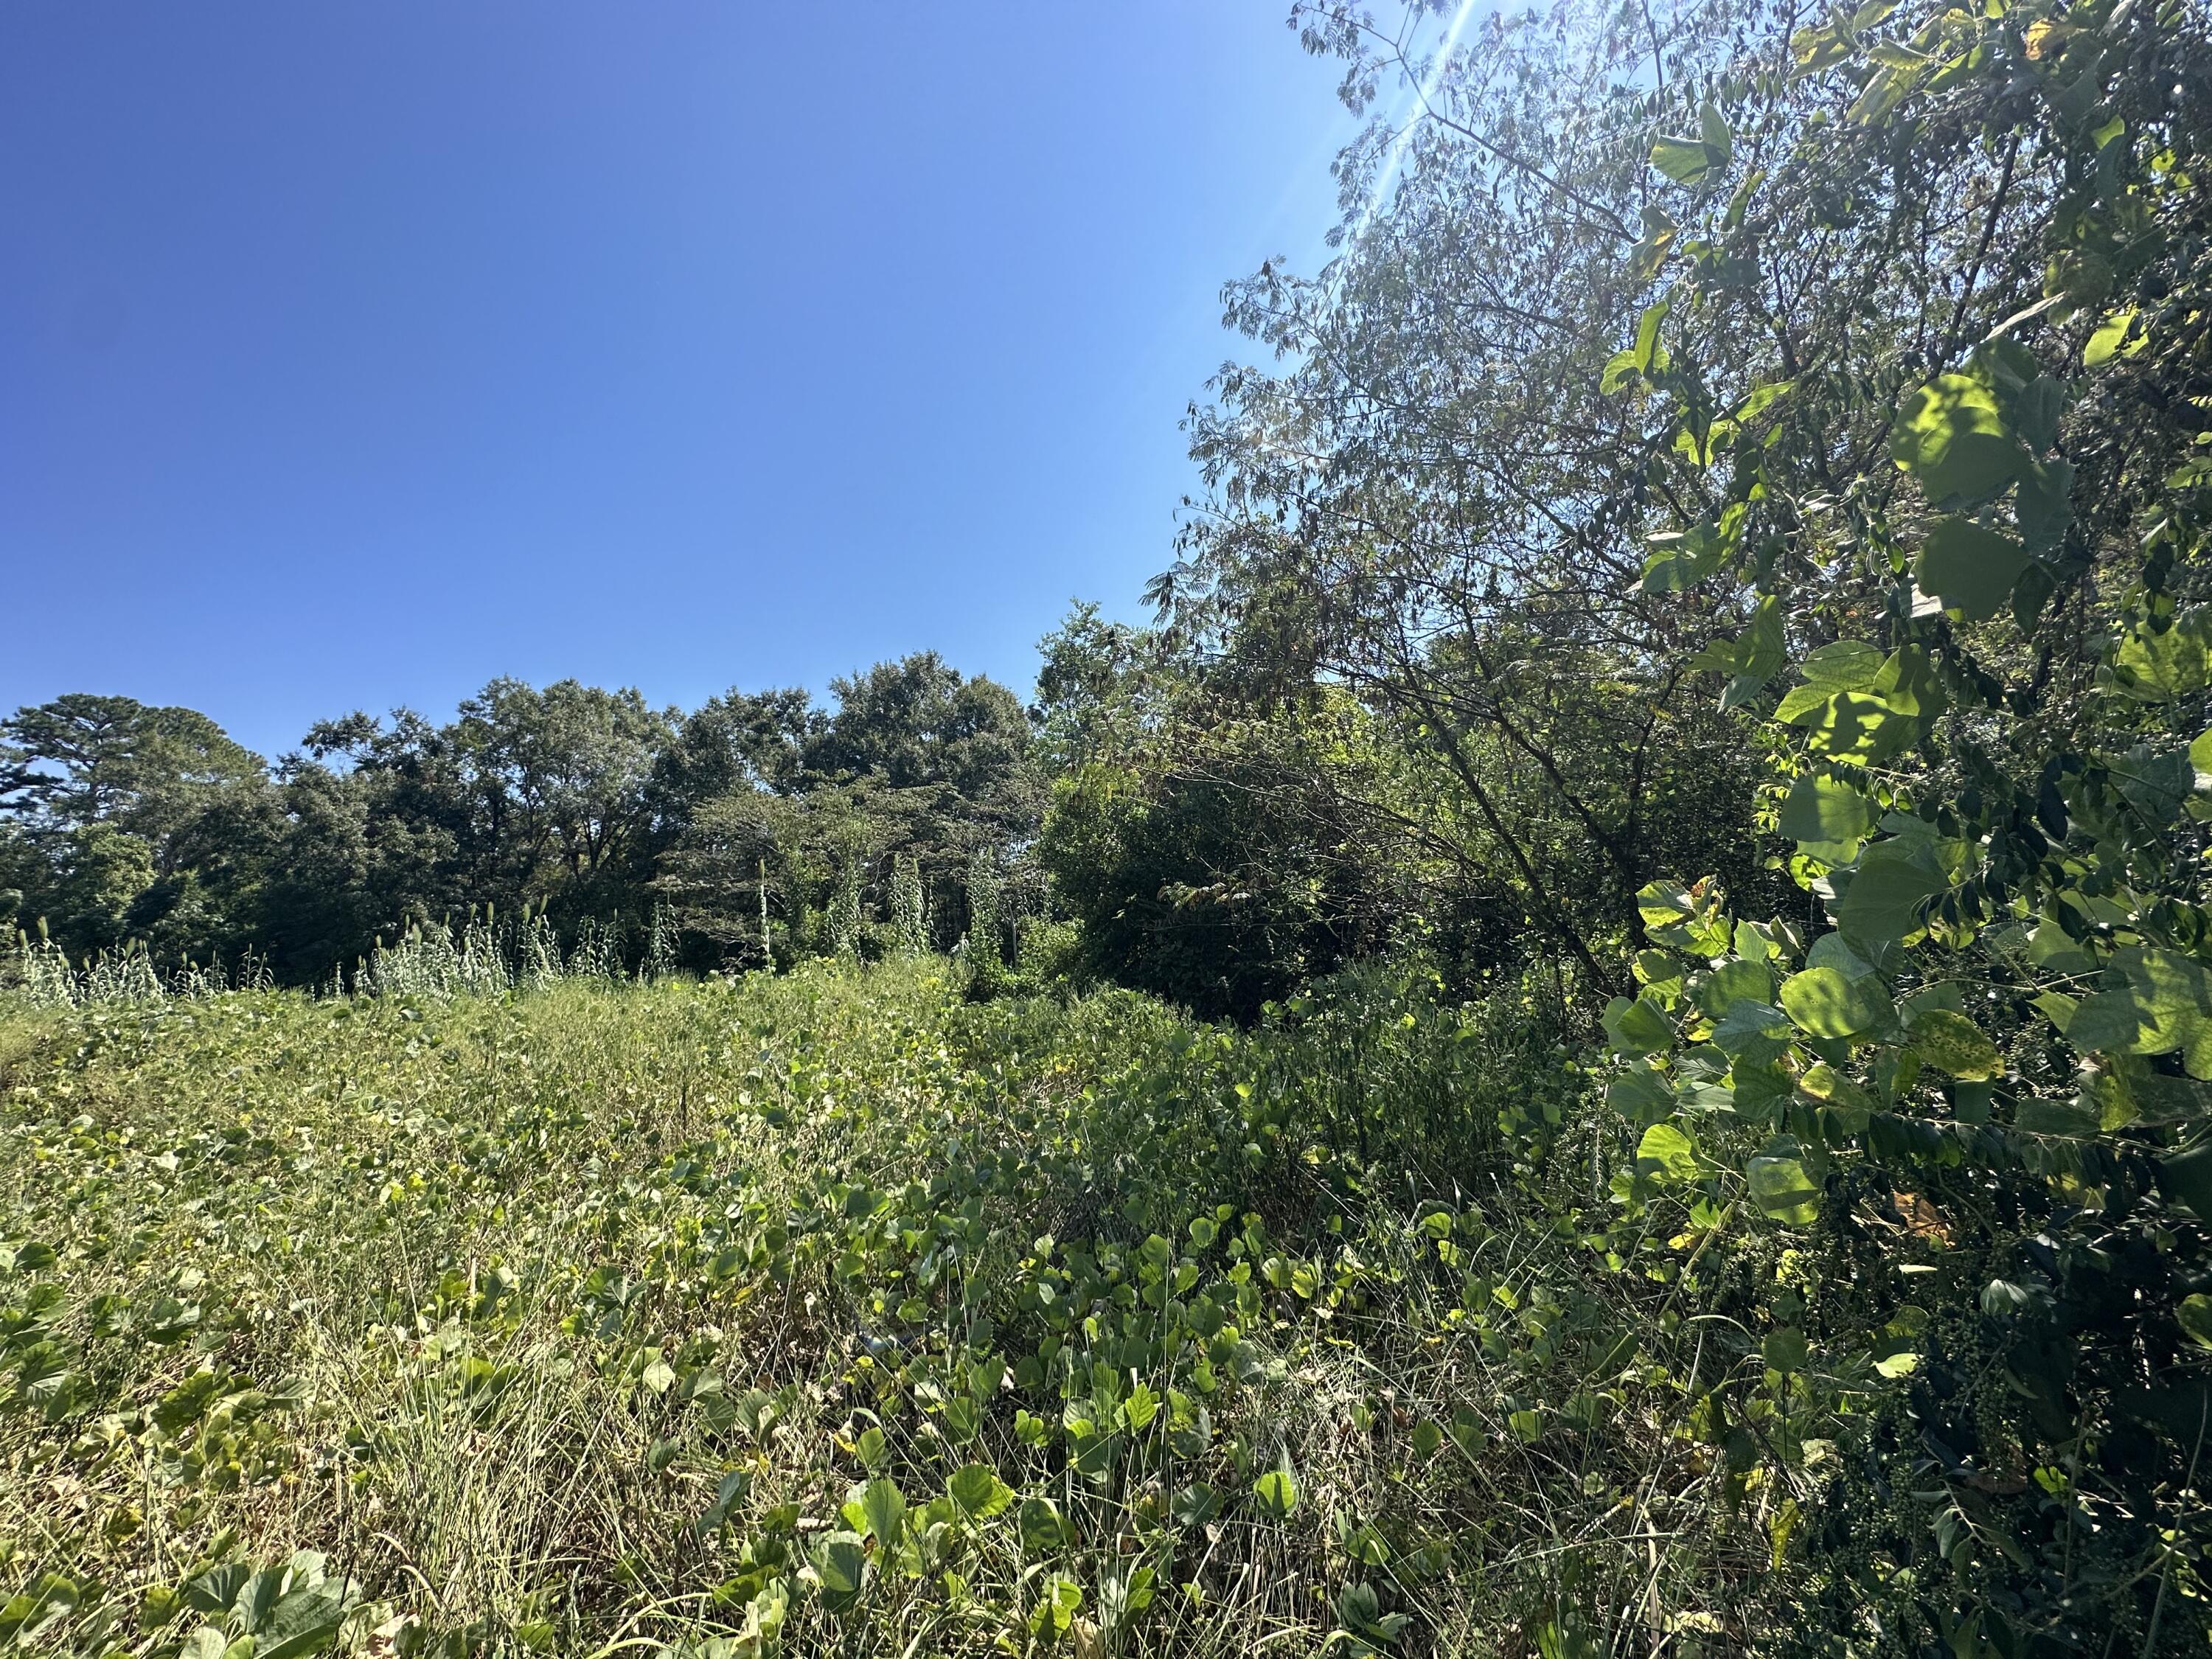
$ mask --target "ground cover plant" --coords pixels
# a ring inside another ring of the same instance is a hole
[[[565,981],[501,995],[314,1000],[284,992],[92,1005],[12,1017],[4,1042],[7,1181],[6,1635],[32,1651],[695,1651],[1246,1650],[1268,1637],[1451,1651],[1574,1625],[1583,1608],[1741,1638],[1763,1615],[1712,1577],[1768,1562],[1771,1533],[1708,1503],[1719,1465],[1672,1431],[1682,1392],[1593,1288],[1645,1275],[1504,1203],[1565,1110],[1518,1087],[1528,1010],[1494,1026],[1396,983],[1346,984],[1253,1036],[1204,1029],[1135,996],[971,1006],[941,961],[696,985]],[[1360,1139],[1490,1169],[1492,1196],[1370,1189]]]
[[[78,907],[16,945],[0,995],[0,1642],[71,1653],[1143,1653],[2170,1655],[2212,1640],[2203,1458],[2212,1435],[2212,37],[2201,7],[2111,0],[1795,13],[1716,3],[1497,18],[1431,63],[1355,5],[1299,6],[1306,45],[1344,57],[1353,104],[1402,78],[1424,119],[1348,151],[1340,257],[1313,279],[1271,265],[1228,293],[1230,317],[1279,360],[1225,372],[1191,429],[1206,482],[1148,629],[1079,610],[1046,643],[1036,709],[925,654],[841,684],[834,718],[776,693],[662,720],[606,693],[499,684],[451,727],[342,721],[273,779],[179,713],[82,702],[18,713],[0,858],[15,915]],[[188,950],[260,917],[276,953]]]

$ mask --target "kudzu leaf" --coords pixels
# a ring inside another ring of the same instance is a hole
[[[1875,953],[1919,929],[1918,906],[1924,901],[1947,890],[1949,884],[1924,841],[1887,840],[1869,848],[1861,858],[1833,911],[1839,931],[1863,954]]]
[[[1656,141],[1650,157],[1650,163],[1674,181],[1687,185],[1698,185],[1717,168],[1725,165],[1726,158],[1701,139],[1665,136]]]
[[[1891,448],[1898,465],[1915,474],[1931,503],[1942,507],[1971,507],[1995,497],[2021,476],[2031,457],[2005,424],[1994,392],[1978,379],[1950,373],[1939,377],[1906,399],[1893,429]]]
[[[1699,1170],[1693,1146],[1687,1135],[1671,1124],[1659,1123],[1646,1128],[1638,1147],[1637,1170],[1638,1175],[1671,1183],[1686,1183],[1698,1179]]]
[[[2176,1310],[2177,1319],[2186,1334],[2201,1346],[2212,1346],[2212,1296],[2196,1293],[2184,1298]]]
[[[1012,1497],[1012,1490],[997,1476],[995,1470],[987,1464],[976,1462],[962,1467],[948,1481],[947,1494],[969,1515],[978,1519],[995,1516],[1007,1507]]]
[[[1613,1078],[1607,1088],[1607,1103],[1632,1122],[1648,1122],[1673,1110],[1674,1095],[1664,1074],[1648,1065],[1631,1064]]]
[[[850,1607],[859,1597],[865,1576],[866,1557],[863,1540],[858,1534],[842,1530],[827,1534],[815,1549],[811,1563],[817,1580],[823,1605],[833,1611]]]
[[[1706,1014],[1717,1018],[1725,1015],[1736,1003],[1747,1000],[1765,1002],[1773,993],[1772,972],[1765,961],[1735,958],[1722,963],[1699,982],[1694,994],[1698,1005]]]
[[[1969,621],[1984,621],[1996,614],[2032,561],[2027,548],[2017,539],[1966,519],[1948,516],[1936,520],[1924,537],[1915,574],[1922,592],[1939,596],[1945,608],[1962,613]]]
[[[1985,1081],[2002,1074],[2002,1064],[1996,1045],[1973,1022],[1960,1012],[1933,1007],[1916,1013],[1907,1025],[1907,1039],[1911,1048],[1924,1064],[1963,1081]]]
[[[2118,352],[2135,319],[2135,312],[2131,308],[2115,313],[2106,319],[2091,335],[2084,348],[2083,359],[2085,366],[2094,368],[2103,364]]]
[[[1817,647],[1808,654],[1801,668],[1808,684],[1826,687],[1831,694],[1836,690],[1861,690],[1871,687],[1887,659],[1884,653],[1872,644],[1859,641],[1838,641]]]
[[[885,1476],[870,1480],[865,1490],[860,1506],[866,1521],[868,1529],[884,1550],[896,1549],[902,1537],[907,1505],[902,1493],[894,1480]]]
[[[1672,1046],[1674,1035],[1673,1024],[1662,1010],[1646,1000],[1616,997],[1609,1003],[1601,1018],[1604,1027],[1616,1050],[1630,1054],[1661,1053]]]
[[[2201,1221],[2212,1221],[2212,1143],[2161,1160],[2160,1169],[2161,1184],[2171,1196],[2187,1206]]]
[[[1800,1157],[1793,1151],[1777,1150],[1752,1158],[1746,1168],[1747,1182],[1754,1200],[1768,1214],[1789,1224],[1808,1224],[1816,1218],[1820,1189],[1808,1177]]]
[[[1787,1048],[1790,1036],[1790,1021],[1784,1010],[1765,1001],[1739,1000],[1714,1028],[1711,1042],[1735,1060],[1754,1067],[1777,1060]]]
[[[1874,804],[1865,794],[1847,784],[1820,775],[1808,773],[1796,778],[1781,811],[1779,827],[1782,835],[1802,842],[1846,843],[1863,836],[1874,825],[1877,811]]]
[[[1887,994],[1879,981],[1870,976],[1854,980],[1832,966],[1809,968],[1784,981],[1781,992],[1783,1008],[1799,1028],[1819,1038],[1846,1038],[1865,1033],[1890,1018],[1893,1012]]]
[[[1296,1510],[1299,1500],[1299,1490],[1294,1476],[1287,1468],[1279,1468],[1262,1474],[1255,1483],[1254,1491],[1262,1511],[1272,1517],[1279,1519],[1285,1518]]]

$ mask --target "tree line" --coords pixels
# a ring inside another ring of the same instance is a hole
[[[1034,837],[1042,801],[1028,714],[1012,691],[924,652],[835,682],[828,709],[799,690],[728,693],[690,711],[653,708],[635,690],[494,680],[441,724],[405,708],[381,719],[358,712],[319,724],[273,766],[235,744],[206,715],[106,695],[74,694],[17,710],[0,728],[0,912],[76,957],[143,949],[162,968],[259,961],[283,982],[320,984],[406,927],[443,925],[474,912],[538,915],[558,929],[614,928],[637,949],[656,911],[678,930],[685,965],[700,971],[877,943],[855,922],[839,936],[839,893],[878,932],[901,872],[922,896],[914,942],[949,949],[966,933],[969,862],[978,854],[1014,859]]]

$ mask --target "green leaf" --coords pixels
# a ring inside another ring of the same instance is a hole
[[[1907,746],[1917,732],[1917,723],[1872,693],[1852,691],[1820,696],[1815,687],[1793,691],[1777,711],[1777,720],[1804,728],[1809,750],[1834,760],[1862,764],[1888,757]]]
[[[2212,1297],[2203,1293],[2196,1293],[2185,1297],[2176,1310],[2177,1318],[2185,1332],[2200,1346],[2212,1347]]]
[[[901,1540],[907,1506],[903,1495],[896,1482],[886,1476],[870,1480],[865,1490],[860,1504],[869,1532],[884,1550],[896,1549]]]
[[[1871,847],[1862,855],[1842,896],[1833,908],[1838,928],[1862,955],[1874,955],[1921,927],[1917,908],[1927,900],[1946,891],[1949,884],[1924,841],[1915,840],[1887,840]]]
[[[1012,1490],[1000,1480],[991,1465],[973,1462],[956,1472],[948,1481],[947,1494],[969,1516],[979,1519],[997,1515],[1006,1508],[1012,1497]]]
[[[1768,1214],[1789,1224],[1809,1224],[1817,1215],[1820,1190],[1808,1177],[1792,1143],[1781,1142],[1767,1153],[1751,1158],[1746,1169],[1747,1182],[1754,1201]]]
[[[2041,1098],[2031,1098],[2021,1101],[2014,1109],[2014,1127],[2024,1133],[2068,1139],[2087,1139],[2097,1134],[2100,1127],[2096,1111],[2075,1102]]]
[[[2009,596],[2014,584],[2033,560],[2021,542],[1966,519],[1947,515],[1934,521],[1923,540],[1915,576],[1923,592],[1940,596],[1945,609],[1962,613],[1968,620],[1983,621],[1994,616]]]
[[[1650,157],[1650,163],[1674,182],[1686,185],[1698,185],[1713,172],[1726,166],[1728,155],[1701,139],[1665,136],[1656,141]]]
[[[1782,835],[1801,842],[1848,843],[1863,837],[1874,825],[1877,814],[1875,804],[1858,789],[1824,775],[1807,772],[1795,781],[1781,811],[1779,827]]]
[[[1871,688],[1887,660],[1886,653],[1874,645],[1863,641],[1838,641],[1819,647],[1808,654],[1801,667],[1808,684],[1826,687],[1826,695],[1839,690],[1863,690]]]
[[[1288,1467],[1279,1467],[1261,1475],[1255,1484],[1254,1490],[1262,1512],[1273,1518],[1285,1519],[1297,1509],[1300,1495],[1297,1481]]]
[[[1693,1146],[1687,1135],[1670,1123],[1654,1124],[1645,1130],[1638,1147],[1637,1175],[1671,1184],[1688,1183],[1699,1179],[1700,1172]]]
[[[1654,550],[1646,558],[1642,583],[1643,591],[1654,595],[1687,592],[1713,573],[1735,544],[1735,537],[1719,525],[1707,520],[1682,532],[1652,537]]]
[[[1869,1031],[1892,1016],[1893,1011],[1887,994],[1879,981],[1873,978],[1849,979],[1837,968],[1824,966],[1808,969],[1784,981],[1781,991],[1783,1007],[1800,1029],[1819,1038],[1848,1038]]]
[[[1713,1030],[1711,1039],[1714,1045],[1734,1059],[1754,1066],[1773,1061],[1786,1049],[1790,1036],[1790,1021],[1784,1010],[1763,1001],[1746,1000],[1736,1002]]]
[[[2068,1041],[2081,1051],[2152,1055],[2181,1051],[2191,1075],[2203,1077],[2212,1068],[2212,972],[2195,959],[2175,951],[2149,947],[2128,947],[2114,955],[2108,987],[2084,1000],[2074,1012],[2064,1031]]]
[[[2057,548],[2072,516],[2071,491],[2075,470],[2070,462],[2060,457],[2033,464],[2022,477],[2014,501],[2015,517],[2029,549],[2046,551]],[[2051,580],[2046,572],[2041,580]]]
[[[1985,1081],[2002,1074],[2001,1059],[1994,1043],[1972,1021],[1961,1013],[1934,1007],[1916,1013],[1908,1024],[1907,1038],[1911,1049],[1928,1066],[1963,1081]]]
[[[1808,1097],[1848,1112],[1870,1112],[1875,1103],[1872,1095],[1823,1060],[1806,1069],[1796,1080],[1796,1089]]]
[[[1017,1529],[1025,1549],[1036,1555],[1046,1555],[1062,1548],[1069,1540],[1069,1530],[1057,1506],[1048,1498],[1035,1496],[1024,1499],[1018,1514]]]
[[[2030,458],[2005,424],[1993,391],[1980,381],[1960,374],[1942,374],[1907,399],[1893,429],[1891,448],[1898,465],[1916,475],[1930,502],[1941,507],[1971,507],[1995,497],[2020,477]]]
[[[2171,702],[2203,689],[2212,679],[2212,607],[2197,606],[2179,613],[2160,628],[2154,618],[2144,618],[2124,634],[2110,660],[2110,678],[2113,686],[2132,698],[2145,702]]]
[[[866,1560],[862,1537],[854,1533],[842,1530],[827,1534],[815,1548],[811,1563],[824,1606],[834,1611],[847,1608],[858,1600],[863,1586]]]
[[[1617,996],[1608,1004],[1601,1018],[1615,1050],[1627,1054],[1662,1053],[1674,1045],[1674,1028],[1662,1010],[1641,997],[1633,1000]]]
[[[1795,1328],[1782,1328],[1768,1333],[1762,1344],[1762,1356],[1768,1366],[1784,1374],[1802,1371],[1809,1352],[1808,1341],[1802,1331]]]
[[[1639,373],[1647,374],[1667,367],[1668,358],[1659,339],[1661,324],[1670,308],[1669,301],[1662,301],[1646,308],[1641,314],[1634,343],[1630,350],[1631,362]]]
[[[2135,320],[2136,312],[2130,307],[2116,313],[2106,319],[2089,337],[2083,352],[2084,366],[2094,368],[2105,363],[2118,352]]]
[[[1713,101],[1707,100],[1703,102],[1700,111],[1700,135],[1706,150],[1716,158],[1715,166],[1725,167],[1732,159],[1733,135],[1724,117]]]
[[[1055,1637],[1063,1636],[1069,1631],[1083,1603],[1084,1593],[1079,1582],[1065,1572],[1054,1572],[1042,1582],[1037,1601],[1029,1615],[1028,1626],[1034,1635]]]
[[[1698,1006],[1710,1016],[1723,1017],[1739,1002],[1747,1000],[1764,1002],[1773,995],[1772,971],[1765,961],[1734,957],[1716,968],[1700,981],[1694,994]]]
[[[1607,1085],[1607,1105],[1635,1123],[1649,1122],[1672,1111],[1674,1094],[1663,1073],[1646,1064],[1630,1064],[1616,1075]]]

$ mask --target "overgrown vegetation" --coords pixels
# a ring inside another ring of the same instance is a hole
[[[2197,6],[2112,0],[1795,13],[1717,1],[1489,20],[1435,62],[1354,6],[1299,6],[1308,49],[1341,55],[1355,107],[1409,87],[1421,118],[1347,151],[1340,257],[1310,279],[1273,264],[1228,292],[1229,319],[1279,360],[1227,370],[1191,426],[1206,483],[1147,629],[1080,607],[1045,642],[1036,708],[921,656],[840,684],[834,716],[780,693],[655,716],[632,695],[495,684],[453,723],[340,721],[270,776],[196,715],[85,698],[18,712],[6,840],[22,937],[5,1030],[5,1638],[88,1653],[976,1651],[1954,1655],[1959,1659],[2200,1653],[2212,1635],[2204,1455],[2212,1428],[2212,30]]]

